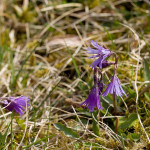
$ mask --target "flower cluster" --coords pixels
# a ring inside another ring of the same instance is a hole
[[[92,54],[94,55],[88,58],[96,58],[96,60],[89,66],[93,68],[91,69],[94,69],[94,85],[92,88],[90,93],[88,97],[81,105],[83,105],[88,108],[90,112],[93,112],[95,107],[96,107],[100,110],[102,110],[102,106],[101,105],[99,96],[107,96],[110,92],[110,94],[114,94],[121,97],[122,97],[124,93],[124,95],[127,96],[125,92],[122,88],[119,80],[116,74],[117,64],[117,57],[116,53],[113,52],[108,49],[103,47],[103,46],[98,45],[98,43],[92,40],[91,43],[94,48],[87,48],[87,53]],[[111,81],[107,86],[106,90],[103,93],[103,85],[104,85],[102,77],[103,78],[101,71],[99,70],[107,67],[111,65],[114,65],[114,73],[112,77]],[[110,62],[109,63],[108,58],[113,55],[115,56],[115,62]],[[99,79],[98,73],[100,73],[101,74],[101,78]]]
[[[92,41],[91,40],[91,44],[96,48],[94,49],[88,48],[87,51],[87,53],[92,54],[97,54],[92,56],[89,58],[94,58],[98,57],[97,58],[90,66],[92,66],[92,68],[96,68],[97,66],[101,69],[106,67],[109,66],[110,63],[108,61],[104,60],[112,54],[112,52],[108,49],[106,49],[101,46],[99,46],[96,42]]]
[[[29,101],[30,99],[27,97],[22,96],[18,97],[1,97],[0,100],[0,104],[4,106],[7,110],[12,111],[14,111],[22,117],[24,113],[22,112],[24,112],[26,107],[28,108],[30,106]]]

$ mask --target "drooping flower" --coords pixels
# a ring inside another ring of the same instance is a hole
[[[91,44],[92,44],[94,48],[87,48],[87,53],[91,54],[95,54],[92,56],[88,58],[98,58],[89,66],[92,66],[92,68],[96,68],[98,66],[100,68],[107,67],[107,66],[103,64],[106,64],[106,61],[105,59],[109,56],[110,56],[112,52],[108,49],[101,47],[103,46],[98,45],[98,43],[93,41],[94,40],[91,40]],[[111,65],[111,63],[107,63],[109,65]]]
[[[103,47],[99,45],[98,44],[98,43],[92,40],[91,41],[92,46],[93,44],[94,49],[92,48],[87,48],[87,53],[92,54],[101,54],[104,55],[102,54],[107,54],[111,52],[110,50]]]
[[[24,113],[23,113],[25,110],[25,108],[30,106],[30,104],[28,103],[30,99],[27,97],[21,96],[19,97],[10,97],[2,98],[5,100],[2,101],[2,105],[7,109],[10,111],[14,111],[13,110],[18,114],[20,114],[21,118],[22,117]]]
[[[104,60],[102,64],[102,68],[105,68],[113,64],[112,62],[108,62],[107,60]]]
[[[127,96],[125,92],[121,86],[120,82],[117,76],[115,75],[114,75],[111,80],[111,81],[107,87],[103,94],[103,96],[107,96],[109,94],[107,93],[113,94],[115,92],[117,96],[118,96],[122,97],[123,93],[127,98]]]
[[[97,66],[102,69],[103,68],[105,68],[107,66],[103,64],[105,64],[105,58],[109,56],[110,55],[102,55],[100,56],[99,54],[99,58],[94,61],[90,66],[92,66],[92,68],[96,68]],[[110,65],[109,63],[108,67]]]
[[[96,107],[100,110],[102,110],[102,106],[101,105],[99,96],[102,91],[102,86],[101,85],[97,86],[99,85],[95,86],[93,86],[87,99],[82,103],[79,105],[85,105],[89,111],[89,112],[93,112],[95,107]]]

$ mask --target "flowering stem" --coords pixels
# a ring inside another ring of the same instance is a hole
[[[103,76],[101,71],[99,70],[98,69],[98,73],[100,73],[101,77],[99,82],[101,82],[103,80]]]
[[[116,92],[114,92],[113,95],[113,100],[114,110],[114,114],[117,115],[117,110],[116,97]],[[115,76],[117,68],[117,64],[118,60],[116,53],[112,53],[115,57],[114,70],[114,76]],[[118,117],[116,117],[115,133],[116,132],[117,133],[119,121]]]
[[[114,110],[114,114],[117,115],[117,110],[116,97],[116,93],[114,91],[113,96],[113,100]],[[119,121],[118,117],[116,117],[116,119],[115,132],[117,133]]]
[[[92,118],[93,122],[93,129],[94,133],[98,136],[100,136],[100,128],[98,123],[99,119],[98,121],[99,115],[99,113],[100,112],[96,111],[92,113],[92,116],[93,120]]]
[[[116,116],[116,121],[115,132],[117,133],[119,122],[118,116],[117,118]]]
[[[11,115],[11,150],[13,150],[13,112]]]
[[[94,68],[94,85],[97,85],[98,83],[98,68]]]
[[[116,93],[114,91],[113,96],[113,100],[114,110],[115,116],[117,114],[117,110],[116,99]]]
[[[114,55],[115,59],[115,62],[113,63],[114,67],[114,74],[116,74],[117,65],[118,61],[118,58],[115,52],[111,52],[111,55],[109,56]]]

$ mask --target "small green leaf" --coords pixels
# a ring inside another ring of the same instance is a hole
[[[135,91],[130,88],[131,87],[127,87],[126,89],[129,93],[130,95],[135,96]]]
[[[88,142],[84,142],[83,145],[84,146],[89,148],[89,146],[90,148],[92,144],[92,148],[97,148],[101,149],[102,148],[98,148],[101,146],[99,144]]]
[[[77,142],[73,144],[75,145],[74,146],[75,150],[77,150],[81,149],[81,144]]]
[[[132,127],[134,124],[138,119],[137,114],[135,113],[131,113],[133,114],[130,114],[128,118],[124,117],[120,117],[119,120],[119,128],[124,129],[126,129]]]
[[[149,102],[150,100],[150,94],[147,92],[145,92],[144,95]]]
[[[88,113],[90,112],[85,109],[81,108],[77,108],[77,111],[81,113],[79,114],[82,114],[86,116],[87,117],[91,117],[91,113]]]
[[[150,70],[149,65],[146,59],[144,59],[144,77],[145,81],[149,81],[150,79]]]
[[[55,123],[54,125],[56,129],[57,129],[64,132],[66,136],[68,136],[74,138],[79,138],[78,134],[76,134],[78,133],[72,130],[72,129],[67,127],[61,123]]]
[[[140,135],[136,133],[131,133],[131,135],[132,139],[136,142],[140,140]]]

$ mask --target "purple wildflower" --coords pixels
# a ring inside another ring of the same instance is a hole
[[[101,68],[106,67],[106,64],[105,66],[102,64],[106,63],[106,60],[105,59],[109,56],[110,56],[112,52],[108,49],[101,47],[103,46],[98,45],[98,43],[93,41],[94,40],[91,40],[91,44],[93,45],[95,49],[91,48],[89,48],[87,49],[87,53],[92,54],[97,54],[90,57],[88,58],[94,58],[99,57],[89,66],[92,66],[92,68],[96,68],[97,65],[100,69]]]
[[[113,64],[114,63],[109,62],[106,60],[104,60],[102,64],[102,68],[105,68]]]
[[[101,107],[99,95],[101,92],[99,91],[103,89],[99,87],[101,86],[97,87],[99,86],[93,86],[87,99],[82,103],[79,105],[85,105],[85,107],[89,107],[86,109],[89,109],[89,112],[93,112],[95,107],[95,106],[100,110],[102,110],[102,105]]]
[[[5,99],[6,98],[2,98],[4,99],[3,104],[4,108],[5,106],[7,110],[8,109],[10,111],[14,111],[12,110],[16,111],[17,114],[20,114],[21,118],[24,113],[22,112],[25,111],[26,105],[28,107],[31,105],[28,103],[30,99],[27,97],[21,96],[19,97],[8,97]]]
[[[107,93],[113,94],[115,92],[117,96],[120,96],[121,97],[123,93],[127,98],[127,96],[125,92],[122,88],[118,78],[115,74],[112,78],[110,83],[106,89],[103,94],[103,96],[107,96],[109,94]]]

